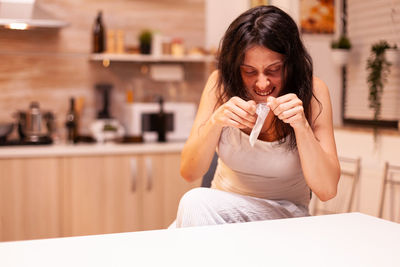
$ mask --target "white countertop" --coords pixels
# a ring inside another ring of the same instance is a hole
[[[370,266],[400,266],[400,225],[395,223],[358,213],[317,216],[246,223],[139,232],[103,235],[0,243],[0,267],[20,266],[176,266],[303,266],[307,267]]]
[[[184,146],[184,142],[168,142],[166,143],[149,143],[127,144],[86,144],[68,145],[64,144],[36,146],[8,146],[0,147],[0,158],[18,158],[41,157],[58,157],[67,156],[90,155],[136,154],[139,153],[159,153],[180,152]]]

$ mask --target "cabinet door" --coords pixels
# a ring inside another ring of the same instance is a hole
[[[141,167],[143,171],[142,175],[139,180],[140,187],[143,193],[141,201],[141,208],[142,230],[149,230],[160,229],[164,227],[163,200],[163,183],[165,172],[165,162],[163,154],[149,154],[141,156]]]
[[[60,225],[60,195],[59,166],[59,160],[54,158],[36,158],[34,159],[4,159],[0,160],[0,241],[5,241],[31,239],[57,237],[61,236]]]
[[[139,206],[140,197],[139,184],[138,180],[141,175],[137,157],[121,156],[92,156],[88,157],[73,157],[64,159],[64,186],[65,190],[64,199],[64,236],[80,235],[99,234],[119,232],[134,231],[140,229]]]
[[[165,166],[163,179],[164,193],[163,197],[164,197],[163,203],[164,213],[164,227],[167,227],[175,220],[180,199],[186,192],[193,188],[201,186],[201,179],[190,183],[185,180],[181,177],[180,172],[180,153],[170,153],[164,155],[164,166]]]
[[[142,202],[142,230],[165,229],[175,220],[180,199],[183,195],[186,192],[192,188],[200,186],[201,181],[198,181],[191,183],[186,182],[180,175],[180,153],[162,153],[158,154],[149,154],[143,155],[143,175],[140,180],[141,184],[141,189],[143,193]]]

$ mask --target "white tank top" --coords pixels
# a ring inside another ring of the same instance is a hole
[[[289,150],[286,142],[282,144],[278,142],[269,142],[257,140],[253,148],[249,142],[249,136],[237,128],[231,127],[224,127],[222,131],[217,150],[219,158],[217,167],[211,187],[221,190],[261,198],[273,200],[287,200],[297,205],[308,206],[310,199],[310,190],[305,181],[300,163],[299,155],[297,149]]]

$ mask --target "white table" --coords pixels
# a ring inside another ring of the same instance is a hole
[[[0,243],[0,266],[111,266],[268,266],[382,266],[400,266],[400,225],[359,213],[342,214],[246,223],[178,229],[102,235]]]

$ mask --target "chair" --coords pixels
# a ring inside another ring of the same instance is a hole
[[[211,187],[211,183],[213,179],[217,164],[218,158],[217,152],[216,154],[215,152],[211,163],[209,168],[207,172],[203,177],[201,185],[201,187]]]
[[[312,202],[313,206],[312,211],[312,215],[317,215],[350,212],[352,209],[356,187],[360,176],[361,164],[361,159],[357,158],[339,157],[339,160],[341,168],[341,175],[340,180],[338,186],[337,195],[332,199],[328,201],[324,202],[320,201],[317,196],[313,194]]]
[[[395,165],[388,163],[390,162],[385,162],[382,191],[380,204],[379,215],[380,218],[384,218],[396,222],[400,222],[400,165]]]

